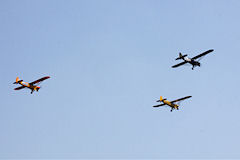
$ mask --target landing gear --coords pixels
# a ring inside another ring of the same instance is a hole
[[[33,89],[31,92],[32,95],[33,91]]]
[[[174,111],[172,110],[171,108],[170,112]]]

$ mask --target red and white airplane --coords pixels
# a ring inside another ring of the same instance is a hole
[[[23,80],[20,80],[19,77],[16,78],[16,82],[12,83],[14,84],[18,84],[23,85],[14,89],[15,90],[20,90],[24,88],[28,88],[31,89],[31,94],[35,91],[37,91],[41,88],[38,86],[37,85],[38,84],[43,81],[51,77],[47,76],[45,77],[44,77],[30,83],[26,82],[23,82]],[[35,85],[33,84],[37,84]]]

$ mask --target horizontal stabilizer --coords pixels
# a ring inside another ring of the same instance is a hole
[[[165,98],[164,100],[162,96],[160,96],[160,100],[155,101],[158,102],[160,102],[168,99]]]
[[[174,60],[178,60],[182,59],[187,56],[187,54],[183,55],[180,53],[179,52],[179,57]]]
[[[17,84],[23,81],[24,80],[19,80],[15,82],[12,84]]]

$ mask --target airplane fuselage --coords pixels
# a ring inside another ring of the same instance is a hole
[[[163,103],[171,107],[172,108],[171,111],[174,109],[177,109],[178,110],[179,105],[172,103],[171,102],[166,100],[162,100]]]
[[[199,62],[187,57],[183,57],[182,59],[186,62],[191,64],[193,66],[192,70],[195,66],[199,66],[199,68],[201,64]]]
[[[20,81],[22,82],[18,82],[19,84],[28,88],[32,90],[33,91],[38,91],[39,88],[40,90],[40,87],[33,85],[32,85],[27,82],[26,82]]]

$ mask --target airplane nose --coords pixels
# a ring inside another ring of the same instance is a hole
[[[37,91],[42,87],[37,87],[36,89]]]

